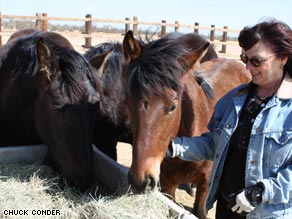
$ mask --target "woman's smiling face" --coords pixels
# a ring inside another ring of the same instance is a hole
[[[262,60],[259,66],[256,66],[252,64],[250,60],[246,61],[246,68],[250,71],[252,78],[252,82],[258,85],[259,86],[267,87],[271,86],[275,83],[277,83],[282,80],[283,74],[283,65],[286,63],[283,63],[283,59],[277,57],[269,46],[262,41],[259,41],[259,42],[249,49],[242,53],[248,57],[247,59],[258,59],[258,58]]]

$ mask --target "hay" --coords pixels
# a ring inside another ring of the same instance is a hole
[[[88,193],[81,193],[66,186],[61,176],[55,173],[50,167],[40,164],[27,165],[27,164],[0,164],[0,218],[11,218],[15,219],[22,218],[36,219],[39,218],[43,219],[50,218],[89,219],[93,218],[102,219],[159,219],[174,218],[169,215],[169,209],[155,194],[139,195],[133,195],[129,193],[122,195],[118,195],[104,196],[97,186],[94,194]],[[16,213],[22,215],[15,215]]]

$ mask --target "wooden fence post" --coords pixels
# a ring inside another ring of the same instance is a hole
[[[222,42],[226,43],[227,41],[227,37],[228,27],[226,26],[224,26],[223,29]],[[222,44],[222,50],[220,52],[225,54],[226,53],[226,49],[227,45],[226,44]]]
[[[87,34],[91,34],[92,32],[92,22],[90,19],[89,21],[85,21],[85,32],[83,33]],[[85,39],[85,47],[90,47],[91,45],[91,39],[93,38],[86,36]],[[87,18],[92,18],[92,15],[90,14],[88,14],[84,17]]]
[[[2,32],[2,28],[1,30],[2,24],[2,19],[0,16],[0,33]],[[2,46],[2,35],[0,35],[0,46]],[[1,13],[0,11],[0,15],[1,17]]]
[[[214,47],[215,33],[215,25],[211,25],[210,35],[210,39],[211,45],[213,45]]]
[[[130,29],[130,18],[125,18],[126,23],[125,24],[125,35]],[[128,24],[128,22],[129,22],[129,23]]]
[[[42,13],[42,30],[44,31],[48,31],[48,26],[47,13]]]
[[[41,13],[36,13],[37,18],[36,19],[36,23],[35,28],[41,30],[42,28],[42,22],[41,17]]]
[[[194,33],[200,34],[199,33],[199,24],[200,23],[196,22],[194,24]]]
[[[164,36],[166,33],[166,27],[165,23],[166,25],[166,20],[162,20],[161,23],[161,36]]]
[[[180,24],[179,26],[179,21],[175,21],[175,32],[179,32],[179,28]]]
[[[138,34],[138,18],[139,17],[135,16],[133,18],[133,32],[134,36],[137,36]]]

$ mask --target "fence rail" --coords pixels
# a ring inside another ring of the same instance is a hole
[[[138,34],[138,29],[139,25],[154,26],[160,26],[160,31],[159,36],[164,36],[167,32],[167,28],[174,28],[173,32],[179,32],[181,28],[194,30],[193,31],[198,34],[201,30],[206,31],[210,31],[209,38],[210,44],[222,46],[221,53],[226,53],[226,47],[230,44],[234,44],[234,42],[228,41],[228,33],[234,33],[238,34],[240,30],[233,29],[229,29],[227,25],[222,28],[215,27],[215,25],[211,25],[210,27],[204,26],[200,26],[198,22],[196,22],[192,25],[184,24],[180,24],[179,21],[175,21],[175,23],[167,23],[165,19],[160,22],[154,22],[140,21],[137,16],[134,16],[132,20],[128,17],[123,20],[103,19],[93,18],[91,14],[87,14],[84,18],[58,17],[51,17],[46,14],[48,13],[38,13],[34,16],[3,15],[2,15],[0,11],[0,45],[2,45],[2,35],[4,35],[1,29],[3,19],[12,19],[31,20],[35,20],[35,28],[47,31],[48,29],[48,21],[80,21],[85,22],[85,30],[82,34],[82,36],[85,40],[85,46],[91,46],[92,31],[93,23],[125,24],[124,32],[126,33],[128,30],[132,29],[135,36]],[[215,38],[219,38],[219,40],[215,40]]]

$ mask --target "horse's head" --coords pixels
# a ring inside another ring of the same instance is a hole
[[[110,121],[116,125],[126,122],[128,119],[128,111],[125,105],[125,93],[126,88],[127,76],[125,73],[125,69],[127,66],[127,64],[123,54],[123,49],[121,44],[117,42],[110,42],[100,44],[95,47],[91,48],[84,56],[92,65],[97,71],[98,76],[102,81],[102,94],[101,99],[103,107],[101,113],[100,111],[102,117],[107,117]]]
[[[92,129],[95,115],[100,107],[100,84],[94,68],[89,64],[83,56],[67,46],[66,39],[58,35],[52,36],[53,32],[48,35],[46,34],[40,35],[36,41],[36,53],[37,59],[36,66],[38,73],[36,74],[38,90],[38,97],[36,103],[35,119],[38,131],[42,139],[48,146],[47,160],[58,168],[61,172],[68,180],[69,184],[75,185],[81,189],[85,189],[92,183],[93,177],[92,136]]]
[[[184,90],[184,84],[193,77],[188,77],[193,74],[193,70],[205,53],[209,45],[208,41],[197,48],[193,48],[193,39],[192,35],[178,37],[164,37],[158,40],[152,42],[142,48],[133,38],[131,34],[127,34],[124,40],[124,52],[130,58],[128,87],[127,92],[127,103],[130,113],[130,118],[133,135],[133,147],[132,164],[128,176],[129,182],[134,190],[141,192],[151,191],[156,188],[159,180],[160,166],[170,141],[176,136],[180,128],[182,108],[182,97]]]

